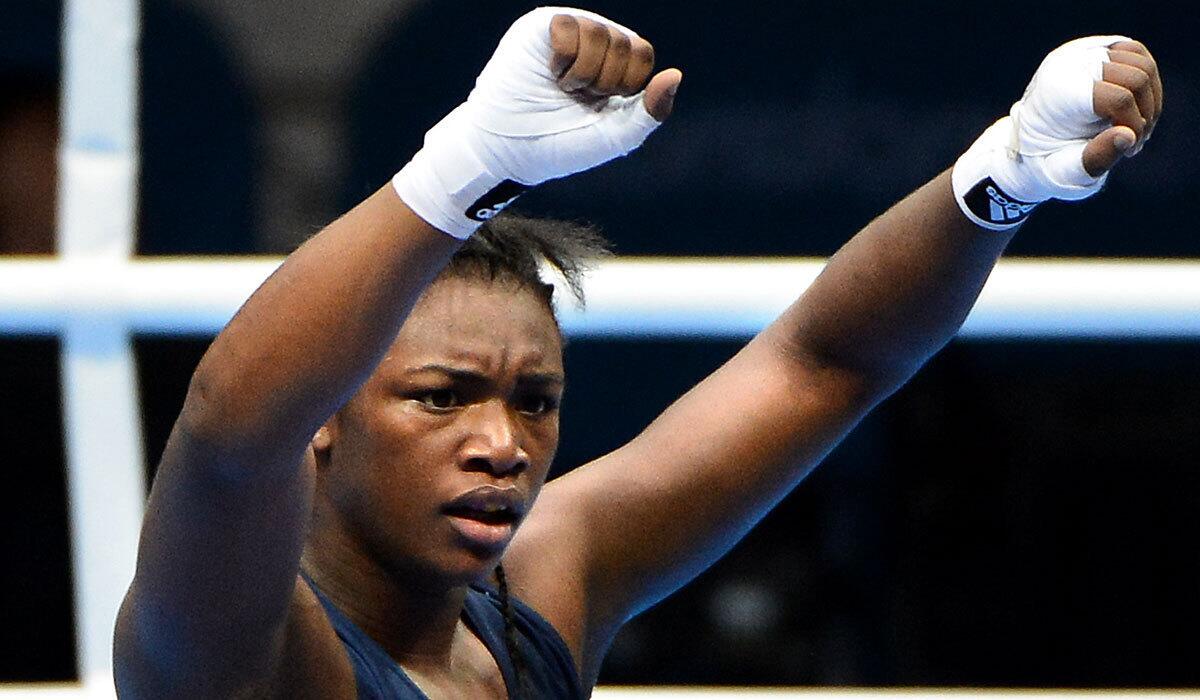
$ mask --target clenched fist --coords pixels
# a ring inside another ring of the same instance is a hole
[[[1121,157],[1138,154],[1151,135],[1163,109],[1163,87],[1156,62],[1147,47],[1140,42],[1131,40],[1114,43],[1107,48],[1108,61],[1103,64],[1101,80],[1095,81],[1092,96],[1094,113],[1112,126],[1092,139],[1084,150],[1082,158],[1084,167],[1089,174],[1097,176],[1111,169]]]
[[[673,68],[652,76],[655,52],[649,43],[630,30],[591,12],[566,8],[539,8],[519,18],[507,31],[464,102],[427,133],[423,148],[393,181],[399,195],[416,213],[439,229],[464,239],[482,222],[499,212],[524,190],[543,181],[586,170],[632,151],[670,114],[682,73]]]
[[[1161,115],[1163,90],[1155,61],[1144,45],[1121,36],[1094,36],[1069,41],[1047,55],[1032,78],[1021,100],[1014,104],[1008,116],[994,123],[956,163],[952,175],[953,189],[964,215],[985,228],[1004,230],[1021,224],[1039,203],[1049,199],[1081,200],[1101,190],[1109,171],[1123,157],[1139,153]]]

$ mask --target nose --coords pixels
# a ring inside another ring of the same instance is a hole
[[[497,476],[516,475],[529,466],[529,457],[522,445],[520,429],[502,401],[492,400],[473,405],[468,410],[469,435],[463,446],[462,455],[465,468],[474,471],[484,471]]]

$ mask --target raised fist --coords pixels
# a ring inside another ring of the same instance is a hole
[[[582,9],[539,8],[521,17],[510,27],[480,75],[467,100],[427,133],[424,147],[393,181],[399,194],[423,219],[452,235],[465,238],[482,221],[496,214],[530,186],[597,166],[636,149],[672,110],[674,95],[683,75],[675,68],[653,76],[654,47],[630,30]]]
[[[1137,154],[1149,137],[1162,111],[1162,86],[1155,61],[1143,44],[1121,36],[1094,36],[1067,42],[1047,55],[1030,82],[1022,99],[1014,104],[1009,115],[992,125],[956,163],[952,177],[955,193],[965,214],[982,226],[1001,230],[1020,224],[1039,202],[1049,199],[1080,200],[1100,191],[1110,170],[1121,157]]]

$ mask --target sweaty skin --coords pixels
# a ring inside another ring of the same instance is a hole
[[[135,578],[119,616],[115,652],[117,688],[126,697],[219,697],[354,698],[355,684],[350,662],[318,602],[298,575],[301,564],[353,619],[374,636],[432,697],[504,697],[495,660],[459,619],[467,581],[486,576],[502,554],[514,591],[562,632],[588,690],[619,625],[692,578],[722,554],[818,463],[870,408],[893,391],[954,335],[1011,235],[978,230],[961,215],[944,172],[871,223],[840,250],[808,291],[727,364],[684,396],[628,445],[545,486],[508,547],[460,530],[440,506],[481,483],[518,490],[529,503],[537,495],[558,442],[555,401],[562,391],[561,342],[548,312],[533,292],[498,281],[446,279],[429,286],[460,243],[424,223],[387,187],[306,242],[251,298],[215,341],[196,372],[151,492]],[[1162,109],[1162,89],[1153,60],[1140,44],[1114,46],[1112,60],[1133,69],[1108,69],[1094,91],[1096,112],[1115,124],[1090,143],[1083,157],[1088,172],[1101,172],[1144,144]],[[551,36],[564,87],[585,100],[642,86],[653,69],[629,59],[647,51],[635,42],[626,53],[603,26],[570,17],[555,20]],[[667,70],[650,79],[645,102],[656,119],[669,115],[679,71]]]
[[[558,406],[563,391],[562,340],[552,315],[541,299],[510,282],[450,278],[439,280],[423,295],[377,369],[351,401],[322,427],[313,442],[316,472],[313,524],[304,552],[303,567],[350,618],[404,664],[406,671],[427,689],[440,685],[435,670],[447,645],[463,644],[477,652],[487,652],[455,617],[438,624],[420,624],[426,616],[447,614],[462,606],[463,586],[496,567],[507,541],[496,547],[474,545],[441,510],[446,502],[484,483],[517,490],[524,504],[531,506],[545,479],[558,442]],[[448,642],[424,632],[429,628],[455,631]],[[444,604],[450,590],[453,604]]]

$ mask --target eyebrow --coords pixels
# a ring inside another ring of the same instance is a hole
[[[476,370],[435,363],[431,363],[412,368],[408,371],[413,372],[433,371],[444,374],[456,380],[474,383],[483,383],[491,380],[486,375]],[[531,372],[521,374],[517,379],[522,383],[544,385],[565,385],[565,378],[558,372]]]

